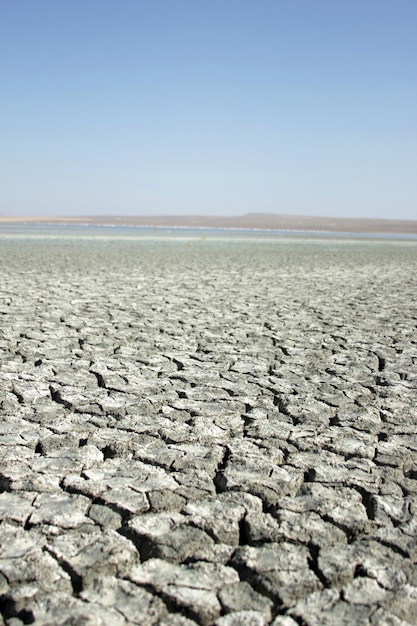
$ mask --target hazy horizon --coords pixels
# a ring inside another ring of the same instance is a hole
[[[189,0],[156,0],[152,3],[129,0],[75,0],[69,4],[42,0],[32,3],[4,3],[0,8],[0,39],[3,85],[0,128],[2,133],[0,216],[167,215],[237,216],[253,213],[352,218],[417,219],[417,124],[416,43],[417,3],[410,0],[372,2],[368,0],[335,3],[331,0],[265,1],[232,0],[198,4]]]
[[[412,214],[408,217],[380,217],[377,215],[363,215],[359,216],[342,214],[333,212],[328,214],[292,212],[264,211],[251,211],[230,213],[213,211],[204,213],[190,212],[178,213],[168,212],[136,212],[132,211],[128,213],[116,212],[85,211],[79,212],[45,212],[41,213],[31,212],[12,212],[0,211],[0,219],[5,219],[10,220],[16,217],[16,219],[44,219],[49,218],[54,219],[71,218],[69,219],[104,218],[111,218],[115,219],[130,218],[165,218],[163,217],[174,218],[243,218],[251,216],[263,216],[297,218],[355,220],[362,220],[417,221],[417,215]]]

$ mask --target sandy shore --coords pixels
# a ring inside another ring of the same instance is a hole
[[[116,216],[106,215],[102,216],[32,217],[24,217],[0,216],[0,223],[20,223],[89,224],[150,226],[185,227],[264,229],[339,232],[366,233],[417,234],[417,220],[395,220],[344,218],[336,218],[274,214],[251,213],[245,215],[232,217],[210,216]]]
[[[416,538],[417,534],[416,342],[417,244],[408,242],[305,241],[253,242],[208,240],[181,242],[16,240],[2,240],[0,284],[0,415],[0,560],[1,610],[5,624],[59,624],[193,626],[368,624],[416,624],[417,618]]]

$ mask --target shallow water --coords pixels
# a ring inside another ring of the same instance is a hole
[[[23,238],[55,238],[104,239],[108,238],[117,239],[209,239],[217,238],[226,239],[257,239],[264,240],[294,238],[321,238],[411,240],[417,241],[417,235],[413,234],[365,233],[278,230],[217,228],[155,227],[91,225],[39,224],[0,224],[0,238],[6,237]]]

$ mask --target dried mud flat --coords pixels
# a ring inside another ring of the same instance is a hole
[[[416,341],[417,245],[403,242],[304,241],[250,242],[209,241],[177,242],[10,240],[0,242],[1,419],[0,424],[0,572],[1,608],[4,624],[120,625],[313,626],[350,624],[388,626],[417,623],[417,478]]]

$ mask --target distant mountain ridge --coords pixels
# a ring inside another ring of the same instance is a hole
[[[172,215],[116,216],[112,215],[76,216],[24,217],[0,216],[0,223],[34,223],[111,225],[170,227],[222,228],[318,231],[337,232],[368,233],[417,234],[417,220],[403,220],[359,218],[309,216],[267,213],[249,213],[239,216],[204,216],[192,215],[176,216]]]

